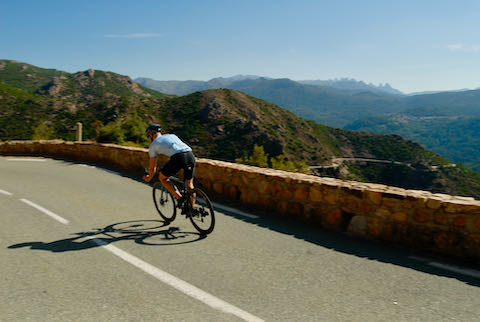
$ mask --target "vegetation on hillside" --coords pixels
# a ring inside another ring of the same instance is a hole
[[[432,116],[428,117],[424,116],[418,117],[407,115],[398,114],[390,117],[374,118],[366,120],[360,120],[349,125],[348,128],[376,133],[395,133],[409,139],[419,142],[428,149],[440,154],[455,162],[462,163],[473,170],[480,171],[480,136],[480,118],[476,117],[466,117]]]
[[[480,149],[477,148],[480,142],[480,90],[445,92],[409,96],[403,95],[389,95],[388,93],[402,94],[388,86],[376,87],[352,80],[346,79],[331,81],[301,81],[297,82],[287,79],[269,79],[258,77],[236,77],[228,79],[213,79],[207,82],[189,81],[181,82],[159,81],[140,79],[147,87],[165,89],[170,93],[183,95],[191,93],[193,89],[200,90],[224,87],[231,88],[276,104],[291,111],[300,116],[327,125],[384,134],[394,133],[420,143],[428,149],[440,154],[455,162],[462,163],[474,170],[480,171]]]
[[[279,155],[273,158],[266,154],[263,146],[259,146],[255,144],[253,150],[253,152],[249,155],[245,155],[244,157],[235,159],[236,162],[245,164],[257,166],[265,168],[271,168],[290,172],[294,172],[309,173],[309,168],[304,161],[291,161],[286,159],[284,155]]]
[[[0,60],[0,140],[27,139],[74,139],[74,127],[77,122],[83,122],[84,139],[147,147],[144,131],[147,124],[153,122],[160,123],[166,132],[174,132],[193,148],[197,156],[232,161],[238,161],[288,170],[305,171],[305,165],[330,165],[333,158],[345,157],[368,158],[401,162],[409,165],[402,176],[397,175],[402,172],[394,166],[380,171],[370,166],[364,167],[357,164],[346,164],[342,171],[328,174],[339,178],[400,185],[407,187],[458,194],[465,194],[480,197],[479,177],[461,167],[451,167],[449,161],[425,149],[418,144],[404,139],[397,135],[384,135],[337,129],[303,119],[292,113],[266,101],[229,89],[207,90],[180,97],[169,96],[149,90],[135,83],[128,77],[108,72],[90,70],[73,74],[35,68],[25,64]]]

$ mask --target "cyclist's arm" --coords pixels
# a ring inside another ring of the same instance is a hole
[[[149,165],[148,174],[144,175],[143,179],[147,182],[150,182],[153,178],[156,172],[157,168],[157,162],[156,158],[149,158]]]

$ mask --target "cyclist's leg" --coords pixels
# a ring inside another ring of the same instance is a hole
[[[181,163],[179,163],[177,159],[178,159],[177,155],[173,155],[170,159],[163,167],[160,171],[159,174],[159,179],[162,184],[176,199],[180,199],[182,196],[175,188],[171,181],[169,177],[173,175],[178,172],[181,167]]]
[[[174,187],[170,179],[162,173],[160,171],[159,176],[160,181],[165,188],[177,199],[180,199],[182,196]]]
[[[194,156],[192,152],[188,152],[184,154],[183,155],[183,162],[184,178],[187,190],[192,193],[191,196],[190,203],[191,201],[191,205],[193,208],[195,201],[195,194],[194,189],[195,189],[193,181],[194,176],[194,172],[196,161]]]

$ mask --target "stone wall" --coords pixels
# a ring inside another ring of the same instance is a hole
[[[196,182],[200,185],[216,200],[224,200],[260,210],[264,210],[279,216],[288,216],[363,238],[399,244],[417,250],[427,250],[480,263],[480,201],[470,198],[431,193],[424,191],[408,190],[382,185],[345,181],[329,178],[305,175],[205,159],[197,159]],[[140,176],[148,164],[147,149],[123,147],[114,145],[85,142],[45,141],[13,141],[0,143],[0,155],[37,155],[86,162],[105,166],[135,175]]]

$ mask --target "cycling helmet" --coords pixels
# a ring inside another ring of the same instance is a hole
[[[151,134],[154,134],[162,131],[161,126],[158,124],[149,124],[145,132],[147,136]]]

